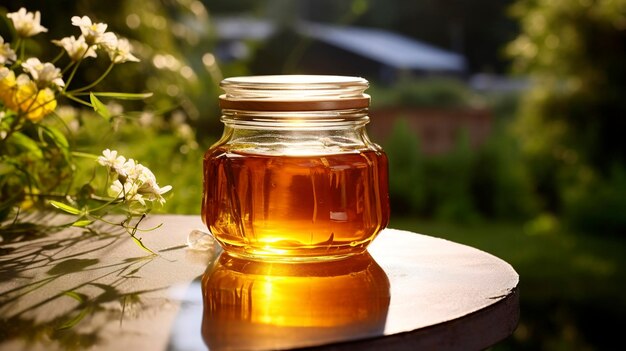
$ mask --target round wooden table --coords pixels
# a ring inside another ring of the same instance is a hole
[[[0,248],[0,349],[5,350],[127,349],[156,350],[250,349],[255,350],[297,348],[387,350],[435,349],[440,350],[474,350],[486,348],[509,336],[516,327],[519,315],[518,276],[509,264],[485,252],[449,241],[409,232],[390,229],[384,230],[372,243],[368,254],[329,263],[303,264],[271,264],[237,260],[224,255],[209,235],[200,237],[208,243],[206,250],[192,250],[185,244],[191,231],[204,228],[198,216],[158,215],[146,219],[146,228],[163,224],[154,231],[142,234],[144,243],[160,255],[151,256],[134,244],[126,233],[89,233],[75,227],[42,236],[5,237]]]

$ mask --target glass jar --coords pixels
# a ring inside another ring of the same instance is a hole
[[[226,93],[220,96],[224,128],[223,136],[204,155],[204,188],[201,218],[226,252],[232,255],[251,259],[308,261],[337,259],[364,252],[367,246],[388,223],[389,217],[387,158],[381,148],[369,140],[365,127],[368,122],[369,96],[364,93],[369,83],[363,78],[337,76],[259,76],[227,78],[220,84]]]

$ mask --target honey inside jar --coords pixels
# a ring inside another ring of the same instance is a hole
[[[220,147],[208,152],[204,159],[205,179],[211,185],[205,191],[203,205],[203,219],[215,237],[232,253],[247,256],[280,257],[314,257],[331,258],[361,253],[378,232],[387,225],[389,217],[387,179],[387,159],[383,151],[367,150],[349,153],[309,156],[281,156],[231,152]]]

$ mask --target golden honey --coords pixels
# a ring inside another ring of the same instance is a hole
[[[381,151],[368,150],[352,153],[311,156],[272,156],[233,152],[229,152],[222,147],[208,152],[204,160],[205,178],[208,184],[203,204],[203,219],[213,234],[227,250],[244,255],[260,256],[323,257],[361,253],[378,232],[387,225],[389,217],[387,179],[387,158]]]

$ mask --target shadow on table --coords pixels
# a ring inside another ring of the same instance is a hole
[[[390,286],[388,277],[368,253],[345,260],[332,262],[299,264],[253,262],[222,254],[216,264],[206,272],[202,279],[203,302],[202,337],[210,349],[280,349],[320,345],[333,342],[361,339],[381,335],[384,329],[390,300]]]
[[[0,343],[21,347],[41,343],[48,345],[55,342],[61,349],[84,349],[98,344],[102,339],[100,326],[114,320],[122,324],[125,313],[142,303],[141,298],[142,294],[160,289],[127,291],[120,286],[137,277],[138,272],[156,256],[135,257],[116,260],[102,260],[94,257],[107,257],[107,250],[115,250],[125,233],[102,233],[76,230],[72,235],[58,235],[48,232],[43,235],[26,235],[5,240],[0,250]],[[77,324],[87,317],[90,321],[87,329]]]

